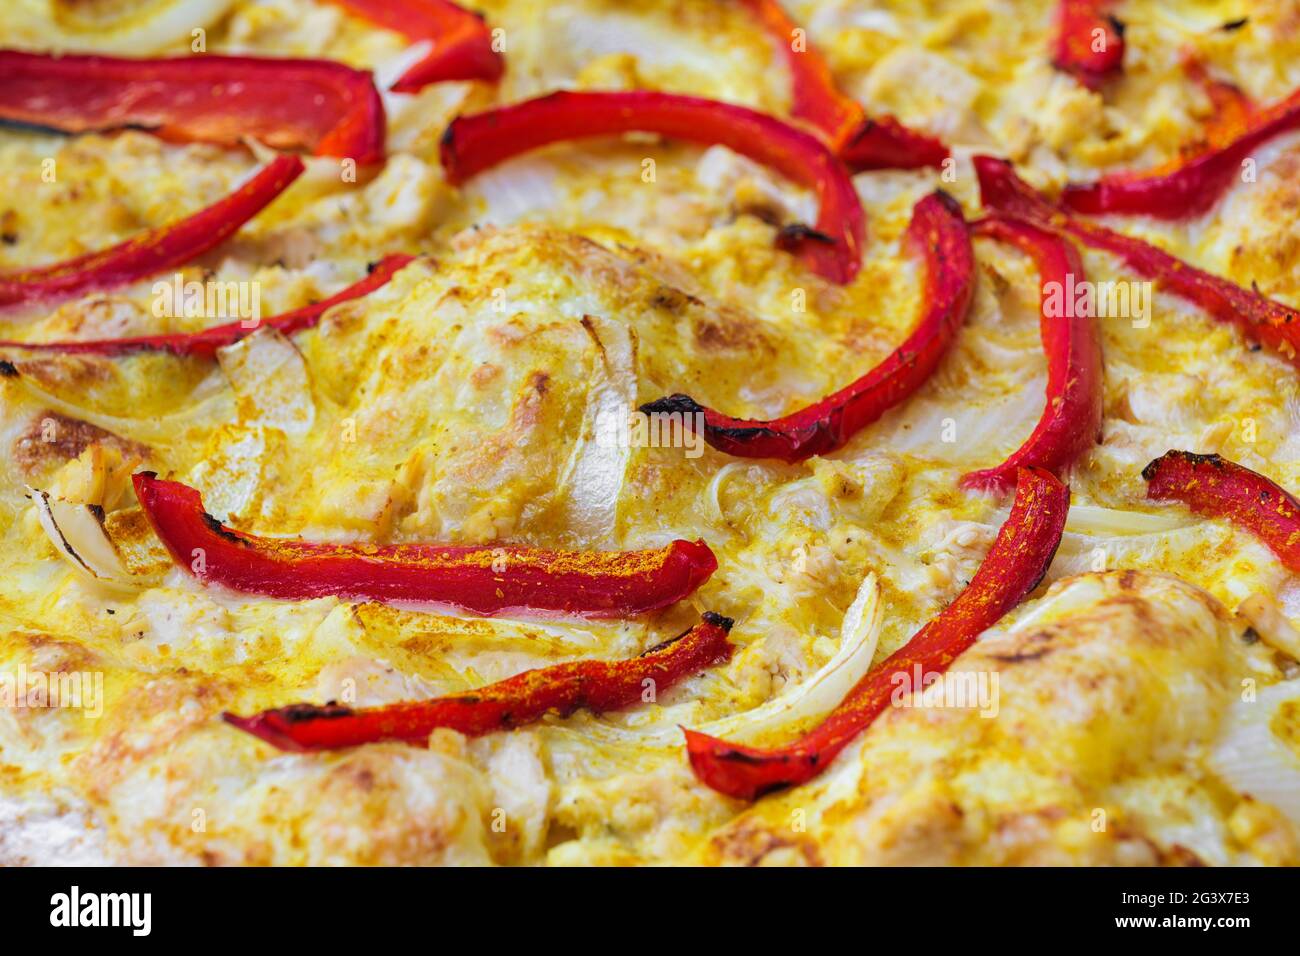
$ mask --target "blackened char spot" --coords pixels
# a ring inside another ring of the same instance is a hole
[[[959,202],[949,193],[941,188],[934,191],[934,195],[944,206],[951,213],[964,221],[964,212]]]
[[[1171,450],[1163,456],[1154,460],[1144,467],[1142,474],[1143,479],[1149,482],[1153,480],[1162,462],[1168,459],[1182,459],[1194,467],[1204,464],[1213,467],[1217,470],[1225,470],[1226,462],[1218,454],[1201,454],[1183,451]]]
[[[647,415],[680,413],[684,415],[693,415],[704,411],[704,407],[687,395],[678,393],[643,404],[638,410]]]
[[[293,724],[320,719],[339,719],[353,716],[354,712],[351,708],[331,702],[323,706],[308,704],[296,704],[287,706],[276,711],[286,723]]]
[[[734,625],[734,620],[711,611],[706,611],[702,616],[703,620],[709,624],[720,627],[729,633]]]
[[[786,250],[797,247],[801,243],[805,241],[813,241],[828,245],[835,245],[835,238],[801,223],[794,223],[782,227],[778,232],[776,242],[778,247]]]
[[[201,519],[208,528],[212,532],[225,540],[242,545],[248,544],[243,539],[229,530],[220,521],[204,511],[201,515]]]

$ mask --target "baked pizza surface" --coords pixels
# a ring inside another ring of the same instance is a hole
[[[554,143],[461,178],[444,169],[451,120],[562,90],[685,93],[794,120],[789,64],[746,0],[476,0],[506,68],[500,79],[440,81],[408,93],[389,89],[424,53],[409,38],[325,0],[13,1],[0,23],[0,46],[32,52],[323,58],[374,72],[386,115],[386,156],[369,165],[305,154],[305,171],[223,243],[145,279],[0,311],[0,341],[31,344],[190,333],[231,321],[204,308],[172,309],[188,284],[256,292],[262,316],[283,315],[339,293],[395,252],[417,258],[292,334],[264,325],[209,354],[0,349],[0,695],[0,862],[165,864],[1297,864],[1300,855],[1300,577],[1267,539],[1238,521],[1149,497],[1143,468],[1172,449],[1217,456],[1300,490],[1300,384],[1293,350],[1263,346],[1107,251],[1078,243],[1086,279],[1130,294],[1126,313],[1091,317],[1103,362],[1100,438],[1060,470],[1071,506],[1045,579],[952,662],[938,688],[975,690],[964,703],[903,693],[808,781],[748,800],[717,790],[692,769],[680,727],[754,747],[779,747],[817,726],[855,684],[964,593],[1013,511],[1013,494],[967,489],[961,476],[1005,461],[1040,423],[1050,382],[1039,268],[1029,249],[975,230],[969,310],[933,374],[836,448],[791,461],[729,454],[689,429],[610,441],[610,418],[676,392],[733,416],[770,420],[818,402],[879,364],[909,335],[935,294],[907,230],[920,201],[942,189],[973,223],[987,212],[973,157],[1001,156],[1046,196],[1115,171],[1167,169],[1219,137],[1229,86],[1255,110],[1300,88],[1300,5],[1292,0],[1111,3],[1123,25],[1123,73],[1093,87],[1052,61],[1056,4],[1026,0],[783,0],[846,96],[948,146],[950,160],[916,168],[865,169],[851,179],[866,218],[858,272],[844,284],[818,274],[780,238],[819,215],[817,190],[723,145],[638,133]],[[513,550],[642,551],[703,539],[718,569],[676,603],[624,615],[484,613],[339,593],[298,596],[226,588],[166,548],[132,481],[142,471],[195,488],[221,532],[336,546],[461,545],[513,560]],[[276,154],[266,143],[196,142],[135,128],[54,133],[31,123],[0,128],[0,281],[87,254],[188,216],[227,197]],[[731,619],[730,654],[618,707],[566,707],[482,734],[441,726],[419,737],[294,752],[222,720],[301,703],[365,708],[465,694],[529,670],[585,660],[630,661],[697,625],[706,610]],[[1276,302],[1300,307],[1300,141],[1287,129],[1255,146],[1219,200],[1198,217],[1085,216]],[[59,677],[81,681],[79,706],[51,699]]]

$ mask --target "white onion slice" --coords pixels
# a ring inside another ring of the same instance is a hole
[[[840,646],[835,654],[809,678],[793,686],[788,686],[777,696],[750,710],[693,726],[694,731],[753,743],[755,737],[789,726],[814,720],[830,712],[870,669],[883,624],[883,611],[878,580],[874,573],[867,573],[842,622]],[[598,719],[575,730],[579,735],[613,743],[621,743],[644,747],[669,747],[681,744],[681,732],[676,726],[661,726],[672,717],[668,715],[650,731],[618,727]]]
[[[279,429],[288,435],[299,436],[308,433],[314,424],[316,411],[305,361],[295,346],[279,331],[268,326],[260,329],[235,343],[217,350],[218,362],[238,397],[241,418]]]
[[[433,49],[433,40],[420,40],[407,47],[399,54],[375,65],[372,70],[376,87],[386,93],[390,92],[393,85],[410,69],[424,60]],[[399,94],[393,96],[411,96],[412,94]]]
[[[715,736],[752,742],[756,737],[783,727],[824,716],[840,703],[870,668],[883,624],[883,614],[878,581],[874,573],[867,573],[842,622],[840,647],[832,658],[807,680],[749,711],[711,721],[693,729]]]
[[[1210,766],[1235,790],[1272,805],[1287,815],[1296,825],[1300,823],[1300,741],[1287,742],[1279,738],[1270,725],[1284,705],[1300,706],[1300,681],[1292,680],[1259,690],[1254,702],[1240,701],[1233,706],[1225,717],[1225,729],[1209,759]]]
[[[1186,527],[1195,522],[1184,513],[1154,514],[1092,505],[1072,505],[1067,520],[1066,530],[1074,533],[1102,537],[1159,533]]]
[[[102,585],[121,590],[134,590],[144,586],[144,582],[133,579],[104,529],[102,511],[90,505],[70,502],[56,498],[44,491],[28,486],[27,491],[34,504],[41,527],[60,555],[82,576]]]
[[[1164,533],[1190,527],[1198,521],[1186,513],[1150,513],[1080,504],[1071,506],[1065,528],[1065,532],[1086,537],[1102,538],[1125,537]],[[989,521],[991,527],[997,527],[1004,523],[1010,511],[1003,507],[992,514]]]
[[[84,21],[84,30],[75,18],[61,13],[58,8],[72,6],[65,0],[46,0],[42,4],[29,1],[18,11],[6,10],[6,16],[20,21],[14,26],[35,32],[42,40],[41,47],[61,51],[98,52],[140,56],[165,51],[179,53],[181,45],[190,50],[194,29],[209,29],[234,7],[236,0],[162,0],[136,5],[143,8],[122,15],[113,21]]]
[[[162,415],[155,414],[132,417],[107,414],[66,400],[42,387],[19,366],[16,381],[26,393],[43,407],[72,419],[85,422],[121,437],[149,444],[174,440],[177,433],[183,433],[191,426],[187,424],[200,419],[221,420],[229,418],[231,413],[230,392],[215,372],[198,385],[183,405],[174,414]],[[213,382],[219,387],[211,388]]]
[[[534,217],[534,213],[554,207],[560,199],[556,167],[544,158],[525,156],[510,161],[476,176],[466,184],[465,192],[472,202],[481,202],[484,207],[478,221],[489,225],[505,226]]]
[[[1247,620],[1251,626],[1264,642],[1274,649],[1279,650],[1296,660],[1300,660],[1300,632],[1290,623],[1277,603],[1265,594],[1256,593],[1249,596],[1238,605],[1236,613]]]
[[[576,444],[562,485],[567,493],[567,525],[577,536],[582,547],[608,546],[615,543],[618,503],[623,487],[632,450],[622,434],[614,434],[611,426],[623,426],[635,405],[637,388],[636,369],[637,342],[634,332],[624,323],[586,315],[582,323],[596,346],[595,379],[590,388],[582,433]]]

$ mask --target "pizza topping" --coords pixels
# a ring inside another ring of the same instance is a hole
[[[1141,474],[1148,484],[1148,497],[1154,500],[1180,500],[1197,514],[1225,520],[1251,532],[1272,550],[1289,570],[1300,573],[1300,501],[1271,480],[1245,467],[1213,454],[1205,455],[1182,451],[1171,451],[1147,465]]]
[[[1123,24],[1105,12],[1111,0],[1058,0],[1055,25],[1056,31],[1053,52],[1053,64],[1059,69],[1069,73],[1090,89],[1097,90],[1107,78],[1122,71],[1124,51]]]
[[[321,706],[302,704],[266,711],[247,718],[225,713],[224,720],[285,751],[321,751],[383,741],[423,744],[435,728],[449,728],[472,737],[507,730],[537,721],[550,711],[565,716],[581,708],[597,713],[621,709],[644,699],[647,692],[660,693],[686,677],[728,658],[733,647],[726,638],[734,622],[720,615],[706,611],[701,622],[678,637],[635,658],[619,661],[582,660],[531,670],[469,692],[439,698],[360,709],[332,704]]]
[[[984,205],[992,209],[1069,235],[1084,244],[1120,257],[1130,269],[1155,282],[1159,288],[1199,306],[1219,321],[1238,325],[1249,340],[1267,345],[1295,364],[1300,364],[1300,311],[1196,268],[1146,242],[1072,216],[1055,207],[1021,180],[1006,161],[986,156],[974,157]]]
[[[1141,214],[1172,221],[1197,216],[1209,211],[1241,174],[1242,166],[1259,147],[1278,136],[1300,128],[1300,90],[1270,106],[1253,109],[1240,91],[1224,83],[1208,87],[1217,117],[1207,134],[1208,146],[1176,161],[1171,168],[1161,168],[1145,173],[1123,172],[1103,176],[1096,183],[1068,185],[1062,195],[1063,204],[1073,211],[1092,214],[1110,213]]]
[[[132,59],[93,55],[48,55],[5,50],[0,51],[0,119],[71,133],[145,127],[166,140],[237,145],[249,137],[276,149],[312,151],[315,155],[348,158],[363,166],[384,159],[385,121],[382,101],[369,74],[331,61],[213,55],[157,59]]]
[[[688,395],[678,394],[641,406],[643,413],[681,412],[688,423],[703,413],[706,441],[715,448],[736,456],[798,461],[842,447],[855,433],[916,392],[929,378],[948,349],[965,318],[971,299],[974,281],[974,261],[969,235],[960,206],[946,194],[938,191],[917,202],[905,241],[925,260],[926,277],[923,318],[905,342],[876,367],[846,387],[816,403],[781,418],[765,421],[730,418],[701,405]]]
[[[778,236],[778,247],[799,255],[813,271],[832,282],[846,285],[858,274],[865,233],[865,215],[847,169],[825,145],[814,136],[770,116],[740,106],[695,97],[649,91],[624,92],[560,92],[452,121],[442,141],[442,162],[449,180],[457,184],[512,157],[553,143],[633,132],[648,132],[701,144],[721,145],[772,168],[815,192],[821,205],[815,228],[800,224],[785,227]]]
[[[232,194],[186,218],[146,232],[110,248],[54,264],[0,275],[0,308],[30,302],[49,301],[122,286],[185,263],[222,243],[276,198],[304,171],[303,161],[295,156],[280,156],[262,168]]]
[[[118,355],[144,351],[162,351],[178,355],[214,358],[218,349],[233,344],[260,328],[271,327],[286,336],[315,327],[326,311],[338,304],[363,297],[387,284],[396,273],[416,258],[402,253],[387,256],[374,266],[367,277],[319,302],[269,318],[252,322],[237,321],[196,332],[126,337],[114,339],[36,343],[0,341],[0,349],[8,349],[83,354]]]
[[[817,727],[787,745],[768,749],[735,744],[685,729],[688,756],[696,776],[710,787],[729,796],[751,800],[771,791],[804,783],[817,775],[888,707],[898,687],[897,675],[940,674],[984,632],[1017,605],[1043,579],[1060,542],[1069,507],[1069,489],[1042,468],[1019,469],[1015,497],[1009,516],[972,581],[957,599],[879,666],[870,671]]]
[[[432,83],[456,80],[498,80],[504,72],[504,60],[493,48],[492,34],[481,16],[446,0],[329,0],[354,14],[380,26],[394,31],[413,41],[431,43],[430,51],[402,75],[391,87],[394,92],[413,93]]]
[[[792,113],[821,131],[833,149],[854,172],[890,168],[916,168],[940,165],[950,154],[946,146],[932,137],[909,129],[891,116],[868,118],[860,104],[840,91],[826,62],[805,41],[796,49],[795,42],[796,27],[777,0],[743,0],[781,49],[791,74],[793,89]]]
[[[717,568],[716,558],[704,542],[677,540],[660,549],[622,552],[555,551],[511,546],[470,546],[333,544],[254,536],[226,527],[204,511],[200,492],[183,484],[159,479],[150,471],[133,477],[137,497],[156,532],[175,559],[202,581],[242,592],[295,601],[327,596],[381,602],[415,602],[451,606],[482,615],[519,611],[598,617],[616,617],[646,612],[672,604],[694,592]]]
[[[40,526],[55,549],[81,576],[110,588],[132,588],[136,585],[104,528],[104,508],[94,505],[66,500],[39,489],[28,486],[27,493],[33,502]]]
[[[433,44],[429,51],[391,86],[394,92],[418,92],[431,83],[441,83],[453,79],[484,79],[495,82],[506,69],[506,63],[493,47],[493,37],[481,15],[445,0],[329,0],[357,16],[402,35],[411,40]]]
[[[998,467],[970,473],[961,478],[963,487],[1004,491],[1012,489],[1019,467],[1037,465],[1059,475],[1100,439],[1103,398],[1103,374],[1101,349],[1095,321],[1088,311],[1066,301],[1060,311],[1052,308],[1051,303],[1062,299],[1061,291],[1086,280],[1082,264],[1073,244],[1050,231],[996,214],[973,225],[974,233],[1011,244],[1033,257],[1039,269],[1042,298],[1040,332],[1048,363],[1047,399],[1043,415],[1027,441]]]

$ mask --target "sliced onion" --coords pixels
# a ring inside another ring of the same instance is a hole
[[[1087,537],[1112,538],[1164,533],[1190,527],[1198,522],[1185,514],[1165,513],[1151,513],[1091,505],[1076,504],[1071,506],[1065,529],[1066,532]],[[1004,508],[993,513],[989,521],[990,527],[996,527],[1005,520],[1010,512]]]
[[[1236,613],[1246,619],[1254,630],[1267,645],[1282,652],[1300,662],[1300,632],[1292,625],[1276,602],[1263,593],[1255,593],[1243,600],[1236,609]]]
[[[1156,514],[1090,505],[1072,505],[1067,520],[1066,530],[1078,534],[1103,537],[1159,533],[1186,527],[1194,522],[1184,515],[1170,514]]]
[[[163,443],[188,430],[194,420],[217,421],[228,419],[231,414],[230,392],[215,372],[198,385],[184,404],[172,415],[142,414],[139,418],[107,414],[66,400],[42,387],[33,376],[24,372],[22,363],[15,363],[18,376],[14,379],[27,394],[41,406],[71,419],[85,422],[124,438],[135,440],[146,444]]]
[[[29,486],[27,491],[34,504],[41,527],[60,555],[82,576],[99,584],[122,590],[135,590],[147,584],[133,577],[126,567],[104,528],[102,510],[91,505],[68,502]]]
[[[554,207],[559,201],[555,165],[543,158],[523,156],[474,177],[465,187],[465,193],[473,200],[481,201],[485,207],[478,219],[483,223],[496,226],[506,226],[528,218],[539,211]]]
[[[433,49],[433,40],[420,40],[405,48],[402,52],[375,65],[372,70],[376,86],[387,93],[396,82],[411,68],[424,60]],[[396,93],[391,95],[411,97],[411,94]]]
[[[595,378],[590,388],[582,432],[576,444],[561,486],[567,491],[567,525],[575,534],[581,547],[607,546],[615,543],[618,505],[632,448],[620,436],[608,433],[610,422],[622,426],[635,406],[637,389],[636,366],[637,344],[635,334],[625,323],[585,315],[582,323],[596,346]]]
[[[844,699],[852,688],[870,669],[883,624],[883,614],[878,581],[874,573],[867,573],[842,622],[840,647],[832,658],[807,680],[749,711],[718,719],[693,728],[709,735],[748,742],[780,728],[810,721],[827,714]]]
[[[1262,689],[1253,702],[1240,701],[1229,710],[1224,722],[1225,729],[1210,757],[1210,765],[1234,790],[1275,806],[1300,827],[1300,741],[1284,741],[1275,731],[1282,722],[1278,715],[1284,706],[1300,707],[1300,681],[1293,680]]]
[[[295,346],[279,331],[268,326],[260,329],[237,342],[217,350],[218,362],[239,399],[240,418],[281,430],[287,435],[300,436],[309,432],[314,424],[316,411],[305,361]]]
[[[6,16],[20,19],[19,28],[25,27],[41,38],[41,47],[61,51],[99,52],[141,56],[165,51],[180,52],[179,45],[190,49],[194,29],[209,29],[234,7],[236,0],[156,0],[136,5],[137,9],[122,14],[112,20],[101,18],[92,19],[65,11],[75,5],[66,0],[47,0],[39,4],[25,2],[21,11],[6,10]]]
[[[692,725],[693,729],[716,736],[752,742],[758,737],[785,727],[802,724],[823,716],[839,704],[849,691],[870,670],[883,624],[883,611],[878,580],[874,573],[867,573],[842,621],[840,646],[832,658],[807,679],[796,685],[786,687],[779,695],[748,711],[711,721]],[[595,720],[574,730],[580,736],[644,747],[666,747],[680,745],[680,730],[674,725],[681,722],[666,715],[649,731],[615,726],[607,722]]]
[[[722,506],[721,497],[722,489],[735,473],[749,467],[747,463],[734,461],[726,464],[716,471],[704,493],[704,497],[712,506],[714,513],[721,522],[726,523],[727,518]]]

